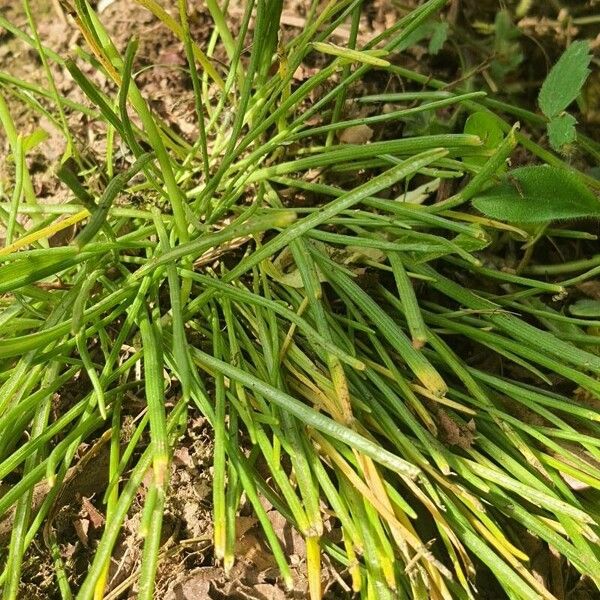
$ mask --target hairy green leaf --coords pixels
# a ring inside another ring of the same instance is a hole
[[[448,37],[449,27],[447,22],[437,22],[433,24],[432,30],[432,34],[429,43],[428,50],[431,55],[435,55],[441,50],[445,43]]]
[[[580,299],[574,303],[569,307],[569,311],[573,316],[588,318],[596,318],[600,317],[600,301],[592,299]]]
[[[497,220],[522,223],[539,223],[548,222],[558,219],[571,219],[585,217],[600,217],[600,200],[573,174],[563,169],[545,166],[531,166],[517,169],[504,176],[499,184],[488,189],[473,200],[473,206],[486,215]]]
[[[578,96],[590,72],[589,67],[592,58],[589,45],[586,41],[576,41],[568,48],[551,70],[544,83],[539,95],[539,105],[543,113],[550,119],[558,115],[570,105]]]
[[[507,75],[515,71],[523,61],[524,57],[519,40],[522,34],[518,27],[514,25],[512,16],[508,10],[504,9],[497,12],[494,25],[495,35],[494,45],[495,53],[495,58],[490,65],[490,69],[492,76],[500,80],[505,79]]]
[[[567,144],[573,143],[576,138],[575,124],[577,123],[576,119],[568,113],[564,113],[551,119],[547,126],[549,141],[552,148],[558,151]]]
[[[486,150],[495,150],[504,138],[504,134],[498,123],[497,118],[487,111],[477,111],[467,118],[464,128],[464,133],[477,136],[481,139]],[[476,155],[471,156],[467,156],[463,159],[465,163],[480,167],[484,165],[488,160],[488,156]]]

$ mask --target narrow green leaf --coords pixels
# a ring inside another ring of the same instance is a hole
[[[168,475],[169,452],[168,447],[167,424],[165,412],[165,398],[164,393],[163,370],[162,341],[155,323],[151,321],[146,309],[142,309],[139,314],[139,325],[144,351],[144,369],[146,397],[150,422],[150,434],[152,446],[152,454],[154,478],[154,484],[160,489],[164,489]]]
[[[331,437],[347,444],[368,456],[377,462],[409,478],[415,478],[420,472],[419,468],[401,458],[356,432],[338,423],[314,409],[304,404],[293,397],[246,372],[230,364],[215,358],[197,349],[193,349],[194,358],[198,363],[241,383],[256,394],[260,394],[282,409],[292,414],[305,424]]]
[[[44,128],[38,127],[30,134],[25,137],[23,141],[23,149],[24,153],[29,153],[42,143],[49,139],[50,135]]]
[[[443,378],[419,350],[412,346],[411,342],[395,320],[379,307],[375,301],[356,283],[342,272],[335,263],[324,261],[322,256],[315,253],[315,257],[319,259],[319,265],[331,283],[342,291],[347,297],[351,299],[361,311],[377,328],[390,345],[397,350],[414,374],[428,390],[440,398],[447,392],[447,387]]]
[[[111,180],[99,201],[97,207],[93,212],[91,217],[88,223],[78,235],[74,242],[78,249],[82,249],[87,243],[91,241],[100,230],[105,222],[110,208],[113,202],[128,182],[132,178],[150,162],[155,155],[152,153],[145,153],[139,157],[131,167]]]
[[[81,256],[77,257],[75,248],[58,248],[51,252],[45,251],[41,253],[30,253],[22,258],[18,258],[0,267],[0,294],[16,290],[25,285],[44,279],[76,264],[82,260]]]
[[[375,52],[379,55],[387,56],[387,52],[378,52],[376,51],[365,52],[354,50],[347,48],[340,47],[330,43],[313,42],[312,45],[315,50],[322,53],[335,56],[340,57],[350,62],[356,62],[384,68],[391,64],[387,61],[375,55]]]

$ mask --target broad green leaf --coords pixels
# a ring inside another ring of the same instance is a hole
[[[410,34],[405,37],[403,41],[398,47],[398,51],[403,51],[420,43],[429,38],[428,51],[431,55],[437,54],[442,48],[448,37],[449,26],[447,22],[427,22],[418,27]]]
[[[575,141],[576,135],[575,125],[577,122],[573,116],[567,113],[564,113],[551,119],[547,126],[550,144],[554,150],[560,151],[562,147]]]
[[[600,301],[592,299],[580,299],[569,307],[569,311],[573,316],[588,318],[600,318]]]
[[[485,150],[495,150],[504,138],[503,132],[499,126],[496,118],[488,112],[484,111],[478,111],[469,116],[464,127],[464,133],[478,136],[482,140]],[[467,156],[463,159],[465,163],[480,167],[484,165],[488,160],[487,156],[476,155],[474,156]]]
[[[447,22],[437,22],[433,24],[432,33],[429,44],[428,50],[431,55],[435,55],[441,50],[445,43],[448,37],[448,33],[449,29]]]
[[[432,23],[424,23],[424,24],[416,28],[408,35],[403,39],[402,43],[398,46],[397,50],[401,52],[416,45],[420,42],[427,38],[432,32]]]
[[[509,10],[503,9],[498,11],[494,22],[495,44],[497,50],[505,50],[509,47],[509,43],[521,37],[523,32],[514,24],[512,15]]]
[[[495,34],[495,58],[490,65],[490,69],[493,77],[502,80],[509,74],[515,71],[523,61],[524,55],[518,42],[522,34],[519,28],[514,25],[511,13],[507,10],[499,10],[496,15],[494,26]]]
[[[566,50],[551,70],[542,87],[539,96],[539,105],[543,113],[550,119],[558,115],[570,105],[578,96],[590,72],[589,66],[592,58],[589,45],[586,41],[576,41]]]
[[[574,175],[570,172],[559,168],[546,166],[530,166],[514,170],[502,178],[500,183],[489,188],[472,201],[473,205],[488,217],[504,221],[522,223],[539,223],[548,222],[558,219],[572,219],[584,217],[600,217],[600,200]]]

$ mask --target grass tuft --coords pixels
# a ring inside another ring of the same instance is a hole
[[[479,215],[468,203],[504,174],[517,149],[529,159],[566,169],[584,186],[591,178],[537,142],[545,126],[535,115],[489,97],[484,91],[455,87],[402,66],[398,49],[446,6],[446,0],[427,0],[367,44],[359,44],[361,0],[310,1],[304,29],[292,40],[282,34],[282,2],[246,1],[239,32],[231,29],[226,3],[206,2],[215,28],[205,50],[192,39],[188,2],[180,0],[173,15],[155,0],[137,0],[180,40],[193,88],[197,141],[187,142],[160,116],[136,79],[137,40],[131,40],[122,55],[88,0],[67,1],[70,27],[83,37],[73,59],[44,48],[27,0],[27,30],[9,29],[39,54],[46,80],[35,85],[0,72],[0,87],[14,99],[35,98],[28,109],[52,116],[68,148],[57,174],[70,192],[69,204],[38,203],[29,173],[26,137],[15,128],[13,105],[0,97],[0,120],[10,147],[13,182],[0,201],[0,224],[6,235],[0,258],[0,479],[10,482],[0,497],[0,515],[12,525],[0,575],[3,600],[19,597],[25,554],[41,538],[48,544],[60,596],[85,600],[117,596],[110,586],[111,558],[128,514],[141,504],[141,560],[126,583],[143,599],[154,598],[163,551],[162,523],[169,497],[173,454],[185,438],[188,413],[201,414],[213,428],[214,559],[229,573],[236,560],[236,518],[242,506],[251,507],[264,532],[286,589],[294,590],[294,573],[265,507],[268,502],[291,522],[306,541],[306,579],[311,600],[322,598],[324,554],[341,573],[343,585],[366,600],[406,598],[475,599],[482,579],[492,577],[510,599],[555,598],[534,573],[527,538],[534,536],[577,573],[600,585],[600,513],[600,441],[598,321],[560,310],[558,302],[598,275],[599,257],[556,265],[529,264],[532,250],[512,273],[488,262],[489,252],[514,252],[517,245],[587,239],[585,233],[547,224],[538,229]],[[78,452],[85,444],[109,447],[108,483],[99,506],[106,520],[89,568],[74,590],[70,563],[64,565],[53,522],[61,491],[74,469],[86,467]],[[81,114],[108,130],[106,154],[92,162],[71,123]],[[462,132],[465,117],[483,111],[492,117],[503,139],[492,149],[482,136]],[[65,67],[93,109],[60,96],[52,72]],[[390,82],[400,77],[406,92],[363,94],[359,85],[371,76]],[[145,400],[134,429],[125,435],[128,393]],[[366,126],[377,137],[368,143],[341,143],[340,132]],[[309,59],[322,66],[298,82],[294,73]],[[429,129],[400,136],[399,124],[411,128],[419,119],[433,124]],[[333,32],[348,20],[349,42],[341,46]],[[74,226],[74,239],[55,247],[54,236]],[[71,401],[55,411],[52,398],[71,389]],[[369,107],[368,116],[346,117],[355,107]],[[47,481],[49,494],[39,503],[34,494]],[[436,203],[433,195],[442,189],[454,190]],[[452,117],[437,124],[441,109]],[[215,60],[218,46],[228,63]]]

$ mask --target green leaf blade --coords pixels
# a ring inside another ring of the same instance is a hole
[[[573,174],[565,170],[553,167],[541,166],[530,166],[514,170],[501,179],[501,183],[490,188],[473,200],[474,207],[487,216],[498,220],[519,223],[542,223],[560,219],[571,219],[593,217],[600,217],[600,200]]]
[[[543,113],[550,119],[558,115],[570,105],[578,96],[590,72],[589,66],[592,58],[589,45],[586,41],[575,41],[563,54],[551,70],[542,87],[539,96],[539,105]]]
[[[568,308],[571,315],[582,318],[600,318],[600,300],[588,298],[577,300],[577,301]]]
[[[464,130],[465,134],[478,136],[483,141],[483,146],[486,150],[493,151],[501,144],[504,138],[504,133],[498,123],[497,118],[487,111],[477,111],[468,117],[465,123]],[[464,162],[477,167],[481,167],[487,162],[488,157],[482,155],[464,156]]]
[[[567,113],[562,113],[564,114],[552,118],[548,124],[547,128],[550,145],[554,150],[559,151],[566,145],[574,142],[577,136],[575,127],[577,120],[571,115]]]

